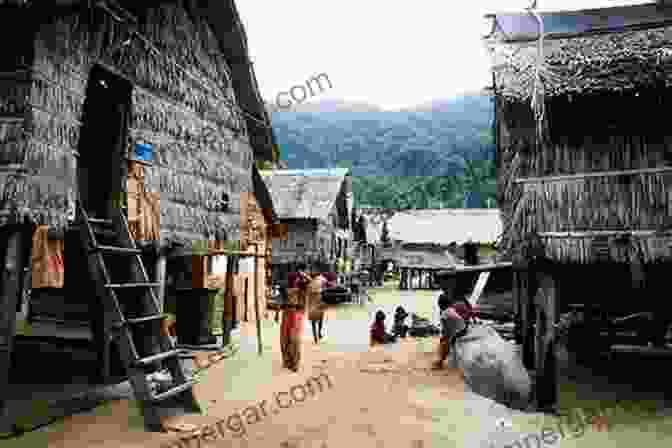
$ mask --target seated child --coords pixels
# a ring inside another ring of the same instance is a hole
[[[395,336],[405,338],[409,328],[405,323],[408,314],[402,306],[398,306],[395,311],[394,323],[393,332]]]
[[[395,336],[386,332],[385,327],[385,323],[386,315],[382,310],[378,310],[375,316],[375,320],[371,328],[371,345],[378,344],[385,344],[397,341]]]

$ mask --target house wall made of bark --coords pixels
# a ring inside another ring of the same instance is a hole
[[[54,14],[33,17],[41,22],[34,43],[35,58],[29,68],[31,83],[25,109],[31,123],[27,135],[20,143],[26,154],[26,165],[53,178],[55,173],[76,189],[77,154],[85,94],[90,71],[94,64],[100,64],[133,84],[132,116],[130,134],[132,142],[151,142],[155,149],[154,166],[146,171],[147,190],[161,193],[161,227],[166,236],[184,236],[187,240],[209,234],[216,227],[225,227],[230,239],[237,239],[240,222],[238,198],[241,192],[251,190],[252,152],[241,115],[228,104],[236,102],[227,67],[214,35],[205,23],[190,16],[182,2],[172,2],[149,8],[141,19],[140,30],[160,49],[157,55],[140,40],[127,32],[127,25],[117,23],[101,9],[58,8]],[[30,210],[48,210],[34,213],[37,223],[62,226],[68,202],[67,191],[58,190],[53,181],[42,186],[37,177],[24,177],[10,183],[12,188],[25,192],[21,203]],[[225,192],[231,200],[229,212],[221,212],[217,204]],[[14,151],[15,157],[5,163],[18,163],[21,151]],[[185,68],[189,73],[182,72],[172,61]],[[10,202],[5,207],[16,205]]]

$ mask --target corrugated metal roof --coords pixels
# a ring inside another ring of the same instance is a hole
[[[654,2],[644,4],[603,8],[597,8],[568,11],[552,11],[540,9],[536,10],[543,22],[544,27],[545,39],[561,38],[592,33],[613,32],[619,32],[629,29],[651,28],[668,24],[672,18],[672,9],[660,9]],[[539,25],[535,17],[527,11],[486,14],[485,18],[494,18],[493,34],[508,42],[517,42],[535,40],[539,37]]]
[[[395,214],[388,222],[388,228],[391,238],[400,241],[418,243],[434,243],[444,245],[448,245],[453,242],[460,244],[464,243],[470,238],[476,242],[492,242],[497,241],[502,232],[502,225],[499,209],[440,209],[438,210],[417,210],[410,212],[403,212]]]

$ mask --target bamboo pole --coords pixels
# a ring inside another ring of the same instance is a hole
[[[253,289],[255,308],[255,312],[257,320],[256,323],[257,335],[258,349],[258,353],[260,357],[263,352],[262,339],[261,324],[261,320],[258,291],[256,278],[253,278]],[[257,256],[256,258],[255,256],[254,261],[253,277],[256,277],[258,262]],[[255,253],[258,246],[255,243]]]

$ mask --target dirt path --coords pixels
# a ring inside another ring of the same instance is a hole
[[[184,429],[201,431],[161,434],[144,432],[135,401],[120,400],[11,441],[2,443],[2,447],[39,446],[76,448],[85,447],[255,447],[314,448],[373,447],[442,447],[503,448],[510,445],[524,433],[540,434],[543,423],[537,415],[514,414],[505,408],[467,391],[459,371],[449,368],[439,372],[430,370],[435,339],[409,339],[388,347],[367,348],[368,317],[379,306],[390,308],[400,300],[399,294],[381,291],[373,296],[379,304],[369,307],[343,307],[329,312],[327,327],[328,340],[320,346],[313,344],[307,327],[304,337],[304,355],[300,373],[291,373],[281,367],[278,342],[279,326],[271,320],[264,322],[264,356],[256,355],[255,327],[245,324],[241,330],[241,352],[233,358],[224,360],[208,368],[196,388],[197,397],[206,410],[205,415],[179,419]],[[636,437],[642,446],[669,446],[664,439],[648,436],[640,430],[627,432],[623,426],[608,433],[586,430],[581,436],[563,438],[556,446],[613,446],[614,436],[623,441]],[[420,312],[426,306],[425,297],[406,295],[405,299]],[[502,428],[497,424],[502,419],[512,422],[510,428]]]

